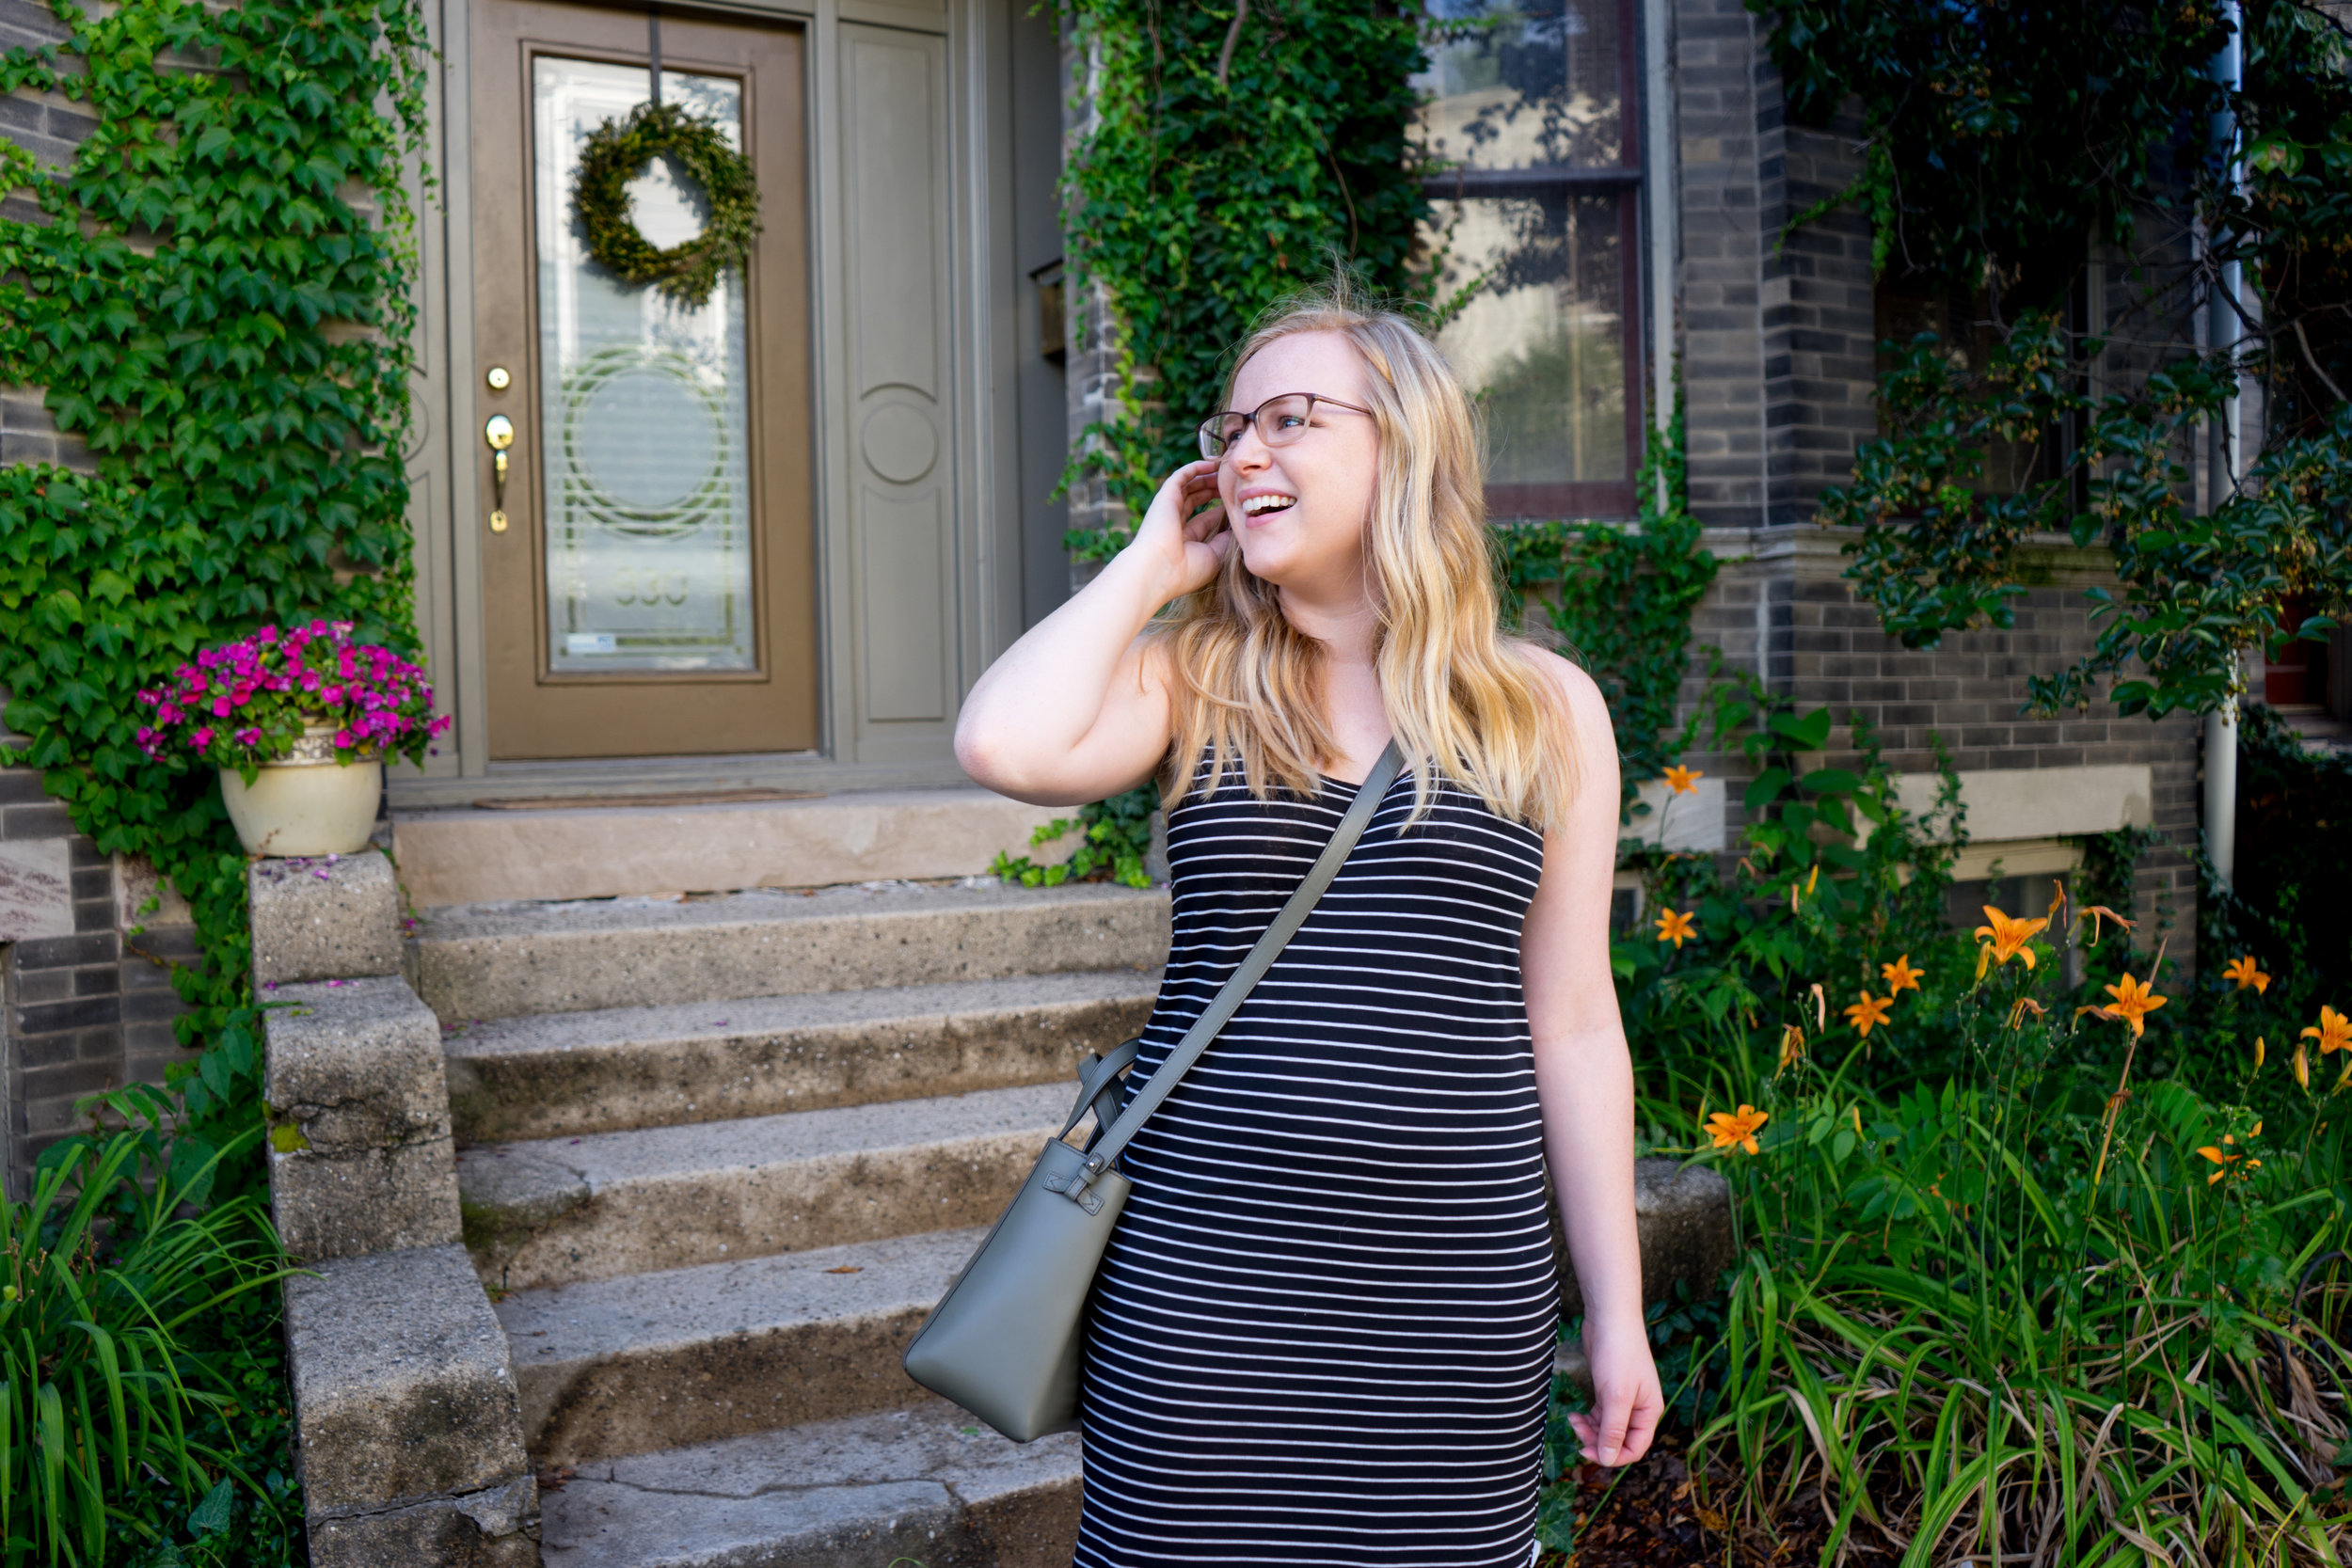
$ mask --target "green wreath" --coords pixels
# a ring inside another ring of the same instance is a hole
[[[675,104],[640,103],[625,119],[606,119],[585,140],[574,182],[574,210],[585,230],[590,255],[630,286],[654,285],[670,297],[692,308],[706,304],[720,276],[744,263],[760,226],[756,185],[750,160],[726,143],[716,124]],[[670,157],[705,191],[711,212],[701,234],[667,250],[653,245],[635,226],[628,186],[658,155]]]

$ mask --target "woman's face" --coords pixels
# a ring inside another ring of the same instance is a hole
[[[1268,447],[1253,423],[1223,455],[1216,473],[1219,494],[1248,569],[1263,579],[1322,598],[1361,593],[1364,532],[1376,481],[1379,454],[1376,423],[1372,416],[1317,403],[1306,432],[1286,445]],[[1311,393],[1368,408],[1368,370],[1356,347],[1337,332],[1309,332],[1284,336],[1264,346],[1242,366],[1234,383],[1232,409],[1248,413],[1283,393]]]

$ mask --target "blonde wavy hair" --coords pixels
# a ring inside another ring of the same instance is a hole
[[[1580,772],[1568,719],[1554,682],[1532,661],[1555,657],[1503,637],[1485,516],[1481,426],[1454,369],[1410,318],[1359,296],[1343,277],[1272,307],[1235,354],[1219,406],[1232,406],[1233,379],[1255,354],[1278,339],[1305,332],[1336,332],[1357,347],[1369,370],[1367,402],[1378,422],[1379,462],[1364,538],[1376,616],[1375,667],[1391,728],[1415,778],[1414,820],[1427,811],[1438,775],[1475,794],[1498,814],[1544,830],[1565,822]],[[1172,807],[1184,794],[1202,751],[1212,752],[1216,778],[1236,758],[1251,793],[1263,800],[1276,785],[1311,796],[1322,788],[1318,767],[1338,753],[1321,705],[1323,644],[1295,629],[1280,610],[1276,586],[1249,573],[1237,542],[1210,583],[1163,612],[1150,629],[1168,654],[1174,741],[1163,771],[1163,804]]]

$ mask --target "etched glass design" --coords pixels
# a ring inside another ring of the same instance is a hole
[[[706,306],[688,309],[650,287],[628,288],[591,259],[570,198],[580,149],[592,130],[648,98],[650,80],[644,68],[541,56],[534,62],[533,119],[548,668],[562,673],[746,671],[756,667],[747,407],[748,351],[742,278],[722,277]],[[672,245],[700,231],[707,211],[701,192],[663,158],[631,183],[633,217],[652,243]],[[732,144],[741,147],[741,86],[730,79],[665,71],[662,95],[717,121]]]

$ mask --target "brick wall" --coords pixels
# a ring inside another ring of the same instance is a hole
[[[151,912],[138,912],[158,889],[144,863],[102,854],[88,838],[75,832],[64,808],[47,795],[35,769],[0,768],[0,1071],[6,1078],[6,1180],[10,1196],[23,1196],[32,1163],[41,1149],[75,1127],[74,1102],[89,1094],[134,1081],[161,1082],[167,1063],[188,1055],[176,1043],[171,1021],[183,1011],[166,966],[199,961],[195,937],[184,904],[169,895]]]
[[[169,1022],[183,1010],[165,964],[197,960],[193,929],[178,899],[144,917],[134,913],[155,885],[141,865],[102,854],[72,823],[31,768],[0,768],[0,1075],[6,1085],[4,1170],[8,1193],[21,1197],[39,1150],[74,1127],[73,1103],[84,1095],[135,1080],[161,1081],[166,1063],[181,1055]],[[0,95],[0,135],[51,168],[62,168],[95,126],[85,108],[54,94]],[[57,432],[39,388],[0,387],[0,464],[54,463],[87,471],[92,467],[86,445]],[[48,6],[0,0],[0,49],[55,42],[65,33]],[[17,191],[0,201],[0,214],[21,221],[46,221],[27,194]]]

